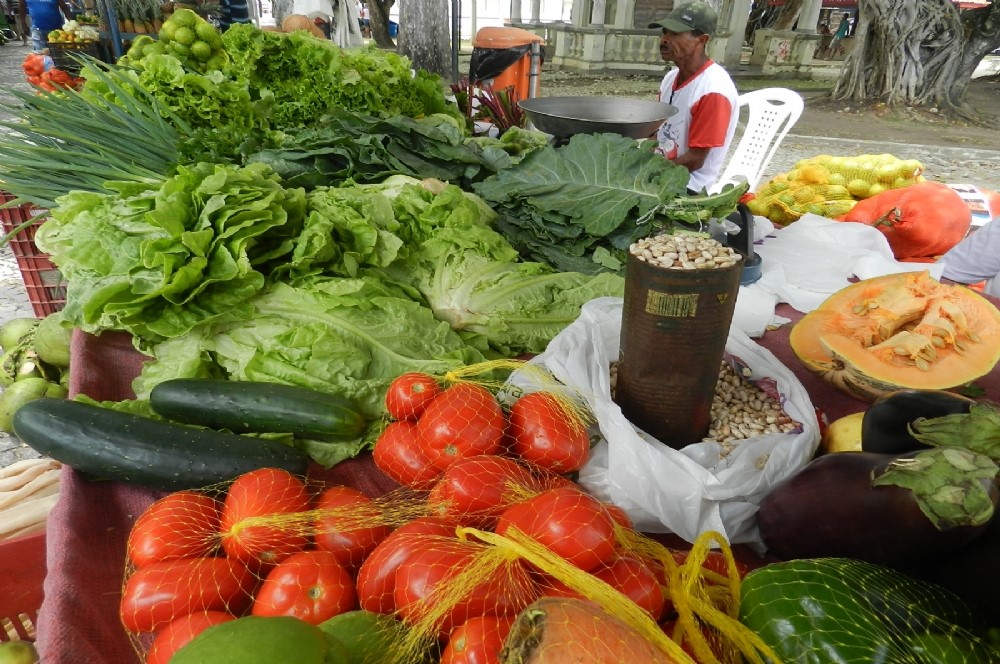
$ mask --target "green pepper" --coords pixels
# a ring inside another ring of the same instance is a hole
[[[842,558],[820,558],[772,564],[751,572],[742,583],[740,620],[762,638],[786,664],[876,664],[991,664],[1000,661],[1000,651],[988,640],[988,623],[957,596],[938,586],[909,577],[888,567]]]

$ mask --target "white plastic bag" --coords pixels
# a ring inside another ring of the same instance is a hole
[[[803,425],[798,433],[765,435],[738,442],[733,451],[723,456],[717,443],[696,443],[677,451],[640,432],[628,421],[610,395],[610,363],[618,359],[623,299],[599,298],[585,304],[578,319],[560,333],[534,361],[542,364],[559,380],[584,396],[597,420],[592,433],[601,437],[578,481],[592,494],[623,507],[639,530],[647,532],[672,532],[691,542],[703,531],[714,530],[724,534],[730,542],[761,544],[754,517],[760,499],[776,484],[798,471],[813,457],[819,442],[818,426],[809,396],[794,374],[769,352],[734,327],[728,334],[726,353],[752,371],[751,381],[773,380],[785,413]]]

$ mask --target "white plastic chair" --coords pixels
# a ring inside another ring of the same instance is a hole
[[[789,129],[797,122],[804,108],[803,98],[795,91],[785,88],[765,88],[745,93],[738,97],[741,116],[745,106],[748,111],[745,128],[719,180],[711,190],[717,192],[726,184],[747,181],[751,191],[755,190],[760,179]]]

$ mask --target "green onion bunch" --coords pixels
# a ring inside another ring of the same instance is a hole
[[[190,132],[186,124],[161,102],[144,90],[128,72],[104,65],[95,59],[90,59],[87,71],[88,83],[96,79],[104,90],[103,94],[92,94],[87,91],[61,90],[53,92],[13,93],[20,102],[0,104],[15,118],[0,122],[0,164],[0,188],[18,198],[7,205],[29,203],[46,208],[54,208],[59,197],[72,191],[105,192],[104,183],[109,181],[162,182],[174,169],[179,160],[179,145]]]

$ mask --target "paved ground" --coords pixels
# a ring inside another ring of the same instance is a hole
[[[1000,191],[1000,152],[995,151],[922,145],[918,143],[890,143],[868,140],[862,137],[847,139],[802,136],[793,134],[788,135],[764,176],[765,180],[775,174],[789,170],[797,160],[821,154],[891,153],[903,158],[918,158],[924,163],[928,175],[937,180],[956,183],[966,182]],[[15,317],[32,315],[17,265],[9,248],[3,248],[0,252],[0,324]],[[11,99],[7,91],[16,89],[27,90],[20,64],[31,49],[18,42],[11,42],[0,47],[0,104]],[[21,458],[36,454],[13,437],[0,434],[0,467],[6,466]],[[559,77],[549,74],[549,94]],[[11,116],[0,108],[0,119]]]

